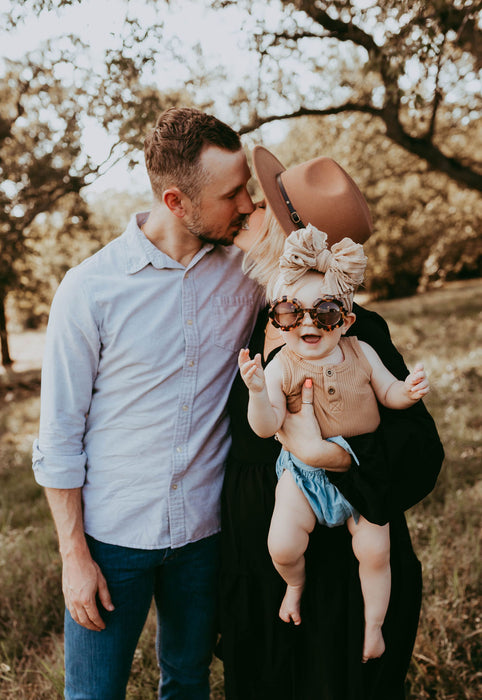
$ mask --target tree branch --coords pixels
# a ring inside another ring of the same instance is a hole
[[[375,42],[372,36],[368,34],[362,29],[355,24],[331,17],[328,13],[320,8],[311,0],[296,0],[294,4],[296,8],[304,12],[314,21],[331,32],[331,36],[335,37],[341,41],[350,41],[365,48],[369,53],[380,56],[380,48]]]
[[[387,137],[409,152],[425,160],[431,168],[444,173],[459,183],[482,192],[482,175],[469,165],[464,165],[454,158],[447,156],[427,138],[413,137],[404,130],[398,119],[398,115],[391,104],[381,110],[369,105],[362,105],[355,103],[348,102],[342,105],[321,109],[311,109],[302,107],[294,112],[263,117],[257,115],[252,118],[250,122],[239,129],[241,135],[249,133],[270,122],[298,118],[302,116],[324,116],[337,114],[349,111],[367,113],[379,118],[385,123]]]
[[[273,32],[271,36],[273,39],[272,43],[275,44],[282,40],[285,41],[292,41],[296,42],[303,39],[310,38],[320,39],[324,38],[324,34],[307,31],[303,31],[291,32],[293,33],[285,31],[281,32]]]
[[[371,114],[375,116],[382,116],[381,110],[376,108],[371,105],[366,105],[348,102],[342,105],[321,109],[313,109],[302,107],[292,113],[273,115],[262,117],[257,114],[252,117],[250,122],[239,129],[238,133],[242,135],[249,133],[268,123],[275,121],[281,121],[306,116],[324,116],[337,114],[349,111],[356,111]]]
[[[482,192],[482,175],[471,166],[462,164],[459,160],[445,155],[428,137],[413,137],[405,131],[398,119],[398,114],[394,117],[390,110],[382,110],[381,117],[385,124],[387,137],[409,152],[425,160],[431,168],[444,173],[459,183]]]
[[[427,138],[431,143],[434,137],[436,121],[437,112],[442,99],[442,93],[440,87],[440,76],[442,65],[442,57],[446,38],[444,35],[437,59],[437,68],[435,82],[434,95],[432,107],[432,112],[429,127],[427,133]]]

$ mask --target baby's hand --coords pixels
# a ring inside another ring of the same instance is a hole
[[[419,400],[429,392],[429,382],[422,363],[417,363],[413,371],[409,374],[405,380],[405,384],[407,388],[410,398],[415,401]]]
[[[253,392],[261,392],[265,386],[265,381],[264,372],[261,363],[261,356],[259,353],[251,360],[247,349],[242,349],[239,354],[238,359],[238,363],[240,368],[241,376],[249,390]]]

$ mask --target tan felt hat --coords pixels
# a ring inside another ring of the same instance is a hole
[[[366,201],[356,184],[340,165],[330,158],[320,157],[286,169],[271,152],[261,146],[255,146],[252,154],[255,173],[268,203],[279,223],[287,235],[297,228],[304,228],[310,223],[320,230],[327,233],[329,247],[346,236],[358,243],[363,243],[372,233],[372,221]]]

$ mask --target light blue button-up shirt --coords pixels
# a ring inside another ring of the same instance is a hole
[[[241,272],[242,253],[236,248],[205,244],[186,267],[163,254],[139,230],[148,214],[134,216],[124,234],[66,274],[55,296],[49,320],[42,373],[40,435],[34,445],[33,466],[37,482],[43,486],[64,489],[82,487],[85,532],[102,542],[145,549],[181,546],[218,532],[220,525],[220,497],[225,459],[230,445],[228,418],[224,407],[237,369],[237,353],[248,341],[264,297],[259,287]]]

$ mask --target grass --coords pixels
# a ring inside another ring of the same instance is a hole
[[[422,562],[424,574],[424,597],[420,626],[407,684],[407,697],[419,700],[474,700],[482,696],[480,521],[482,482],[480,475],[482,412],[482,336],[482,280],[453,284],[414,298],[367,304],[388,319],[394,340],[410,367],[422,359],[430,375],[432,390],[426,402],[437,423],[446,451],[446,460],[439,480],[432,494],[407,514],[415,549]],[[63,678],[62,657],[62,598],[60,588],[60,564],[54,530],[42,490],[35,484],[31,470],[30,447],[37,430],[39,406],[38,385],[0,388],[0,551],[0,697],[4,700],[55,700],[62,697]],[[152,612],[136,651],[127,699],[148,700],[156,698],[158,674],[153,647],[155,621]],[[221,662],[213,661],[211,700],[224,699]]]

